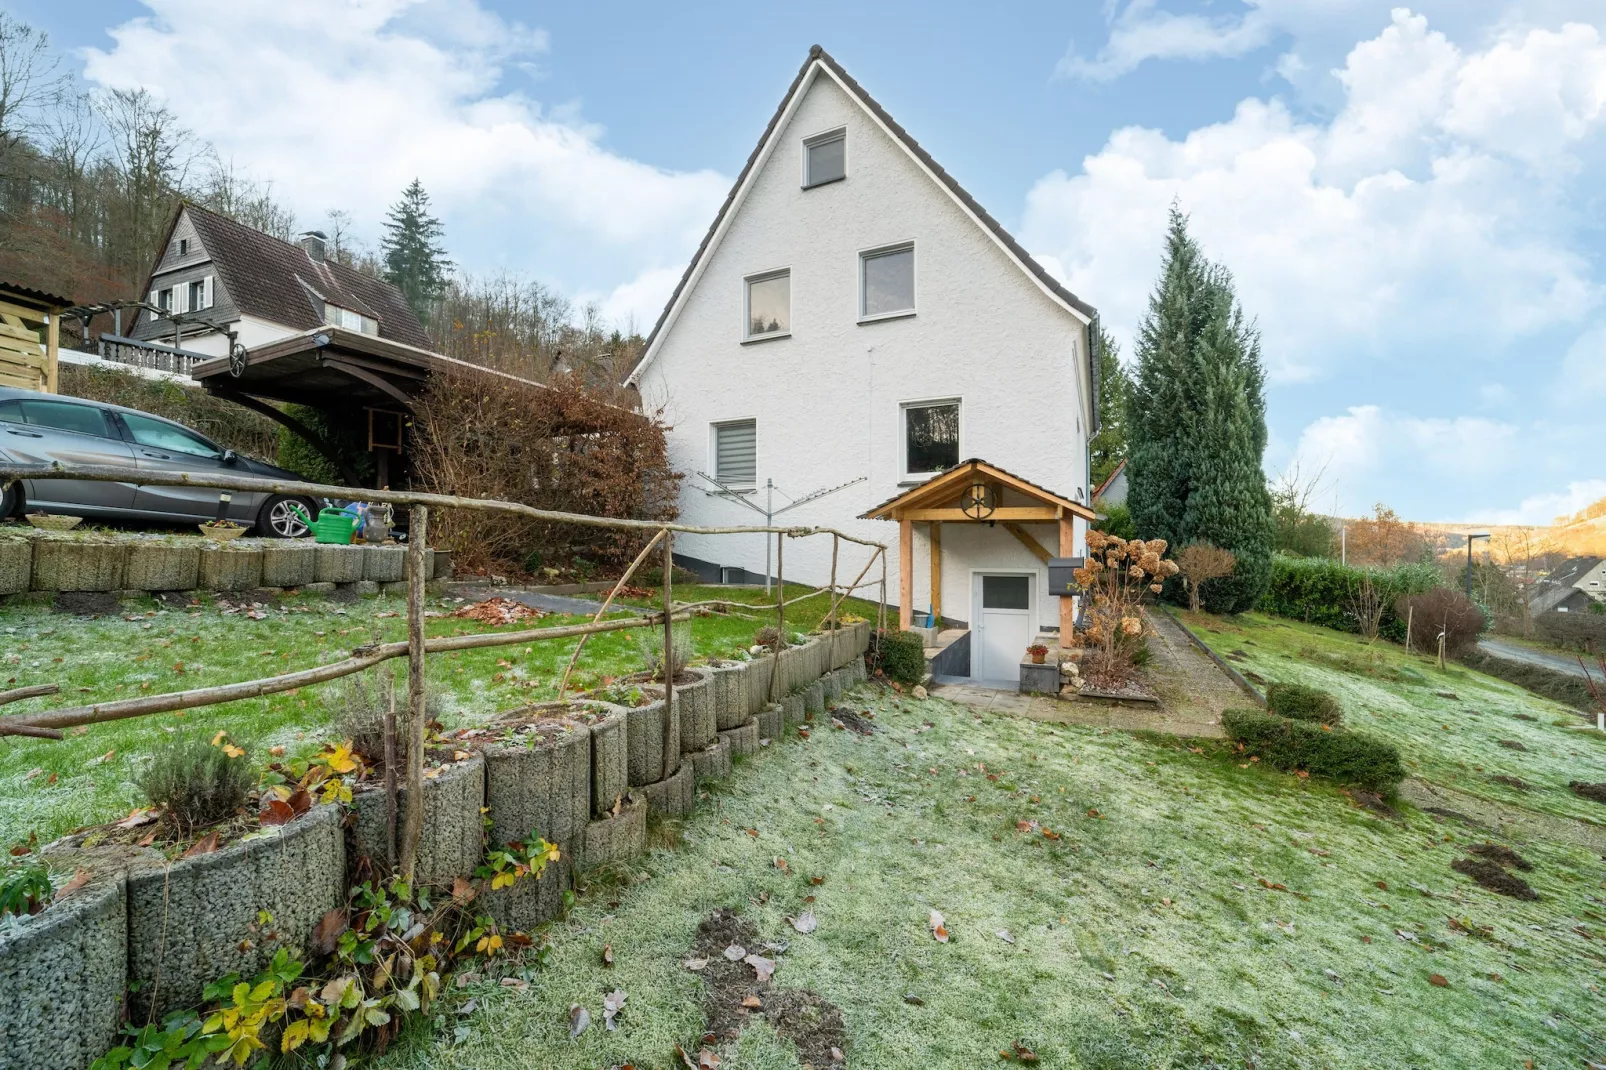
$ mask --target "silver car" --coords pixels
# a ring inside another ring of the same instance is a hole
[[[301,481],[298,474],[234,453],[176,422],[128,408],[59,395],[0,387],[0,458],[18,463],[45,463],[114,465],[166,473],[223,473]],[[221,492],[215,488],[51,479],[19,481],[0,493],[0,518],[37,510],[93,518],[198,523],[217,519]],[[304,517],[315,517],[320,505],[311,498],[234,491],[225,516],[266,536],[299,537],[309,533]]]

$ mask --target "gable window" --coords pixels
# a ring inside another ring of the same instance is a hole
[[[914,314],[915,308],[915,246],[910,242],[861,253],[860,272],[860,321]]]
[[[180,238],[177,243],[178,249],[177,251],[179,256],[187,255],[189,248],[189,239],[185,238]]]
[[[846,150],[845,127],[807,138],[803,144],[804,166],[803,185],[805,189],[841,180],[846,177]]]
[[[902,407],[903,425],[904,471],[907,478],[925,478],[958,465],[960,458],[960,401],[955,399],[909,403]]]
[[[789,269],[746,278],[745,283],[745,340],[754,340],[790,334],[790,276]]]
[[[212,306],[210,276],[188,283],[188,309],[193,310],[201,310]]]
[[[727,487],[737,490],[756,489],[756,421],[750,419],[713,424],[714,467],[716,479]]]

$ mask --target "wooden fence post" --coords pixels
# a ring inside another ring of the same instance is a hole
[[[832,557],[830,581],[831,587],[831,596],[829,630],[835,631],[837,616],[837,603],[836,594],[839,539],[837,535],[832,534]]]
[[[403,879],[413,881],[418,846],[421,839],[423,818],[423,772],[425,729],[427,717],[424,605],[428,506],[415,505],[410,508],[407,555],[409,568],[408,587],[409,704],[410,718],[407,763],[407,795],[400,866]]]
[[[677,758],[680,744],[679,733],[673,730],[672,708],[675,700],[673,677],[672,594],[672,534],[665,530],[662,548],[662,592],[664,623],[663,656],[663,670],[665,678],[665,691],[663,715],[663,771],[666,779],[669,774],[671,763]]]
[[[878,631],[885,631],[887,620],[887,565],[885,548],[880,549],[881,567],[880,595],[877,626]]]

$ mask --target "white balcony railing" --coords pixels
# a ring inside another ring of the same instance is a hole
[[[98,340],[98,351],[100,358],[107,361],[178,376],[189,376],[195,364],[212,358],[205,354],[110,334],[102,334]]]

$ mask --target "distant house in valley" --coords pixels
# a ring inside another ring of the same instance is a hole
[[[1126,472],[1127,461],[1123,459],[1103,482],[1094,490],[1092,498],[1095,508],[1107,506],[1124,505],[1127,499],[1128,487],[1128,480]]]
[[[231,330],[238,344],[250,349],[325,325],[425,349],[430,344],[418,317],[396,286],[327,257],[326,239],[320,232],[305,232],[297,243],[287,242],[191,203],[179,207],[145,288],[146,300],[162,313],[141,312],[128,334],[137,341],[159,343],[214,357],[228,356]]]
[[[1564,562],[1535,584],[1529,603],[1530,613],[1535,617],[1548,612],[1564,613],[1588,611],[1592,602],[1606,605],[1606,558],[1589,556],[1573,558]]]
[[[888,597],[906,626],[931,619],[966,638],[969,662],[937,670],[987,680],[1014,681],[1023,652],[1040,631],[1069,630],[1075,609],[1065,586],[1050,590],[1050,561],[1082,554],[1092,510],[1087,445],[1097,428],[1096,310],[1055,279],[829,55],[817,46],[810,52],[669,300],[626,383],[640,390],[644,410],[665,413],[671,462],[681,472],[680,517],[694,525],[762,524],[766,508],[825,491],[776,519],[776,523],[830,526],[890,544]],[[776,572],[765,537],[676,537],[677,560],[713,581],[750,582]],[[784,578],[824,587],[832,572],[830,538],[788,541]],[[844,561],[838,582],[851,583],[865,552],[844,543]]]

